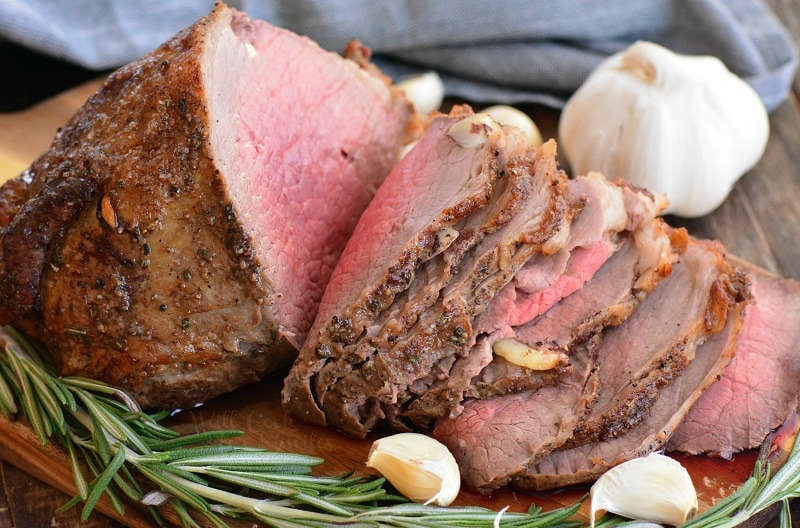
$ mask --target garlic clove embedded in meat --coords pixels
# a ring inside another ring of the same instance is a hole
[[[666,193],[670,205],[666,212],[691,217],[707,214],[721,204],[737,179],[757,162],[763,154],[769,133],[768,117],[762,101],[750,86],[731,72],[716,57],[679,55],[651,42],[637,42],[626,50],[602,62],[564,107],[559,124],[560,142],[574,174],[584,174],[592,170],[602,171],[611,181],[620,178],[653,191]]]
[[[557,367],[566,365],[569,361],[567,356],[564,353],[545,349],[533,348],[513,338],[501,339],[494,343],[492,347],[494,353],[512,363],[525,368],[538,371],[549,370]]]
[[[428,436],[416,433],[401,433],[376,440],[372,445],[366,465],[377,470],[402,494],[413,501],[447,506],[456,498],[460,489],[460,473],[454,457],[443,444]]]
[[[628,461],[613,468],[600,477],[591,489],[590,527],[594,527],[596,513],[601,510],[636,519],[671,525],[681,525],[698,510],[698,501],[695,488],[687,471],[678,461],[660,454],[655,453]]]
[[[543,143],[541,134],[538,128],[532,119],[525,113],[513,107],[505,105],[495,105],[485,109],[481,112],[488,114],[501,125],[506,125],[513,126],[521,130],[528,139],[529,146],[534,147],[539,147]]]
[[[435,72],[428,72],[423,74],[411,77],[397,83],[396,87],[403,91],[407,98],[414,106],[416,111],[422,115],[426,115],[432,111],[439,109],[443,101],[444,95],[444,85],[439,75]]]
[[[476,148],[482,146],[488,139],[493,134],[501,130],[499,125],[487,113],[478,113],[461,119],[452,125],[448,131],[448,135],[461,146],[465,148]]]

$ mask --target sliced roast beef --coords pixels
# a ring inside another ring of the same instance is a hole
[[[489,313],[485,325],[487,330],[500,328],[498,321],[507,326],[517,326],[530,322],[560,300],[580,288],[616,250],[618,234],[624,231],[634,231],[664,208],[663,198],[622,184],[612,184],[596,172],[569,182],[570,194],[573,200],[582,202],[583,208],[571,227],[568,241],[556,255],[541,255],[528,262],[507,287],[509,297],[513,299],[513,310],[507,313]]]
[[[738,451],[759,446],[769,432],[780,425],[795,409],[800,386],[800,282],[780,278],[747,263],[733,259],[734,265],[750,274],[752,281],[753,302],[746,307],[743,326],[736,348],[736,355],[719,380],[703,394],[670,439],[667,449],[692,453],[714,453],[727,458]]]
[[[634,426],[647,416],[662,387],[668,384],[691,362],[698,346],[724,326],[728,309],[736,300],[741,287],[734,279],[738,277],[726,260],[723,249],[719,244],[705,241],[691,241],[669,278],[648,296],[625,323],[607,332],[598,353],[599,373],[599,398],[590,411],[577,426],[567,445],[576,446],[618,436]]]
[[[409,104],[367,60],[369,51],[358,45],[348,47],[349,60],[324,51],[311,41],[220,5],[209,15],[139,61],[119,69],[57,135],[51,148],[28,169],[28,198],[2,233],[0,291],[5,299],[0,312],[2,323],[33,316],[43,318],[43,336],[63,373],[97,377],[133,392],[145,405],[176,406],[206,399],[289,363],[306,334],[333,266],[371,195],[394,164],[413,124]]]
[[[288,409],[301,419],[322,425],[329,423],[317,392],[319,372],[323,369],[332,380],[344,377],[367,359],[352,353],[370,328],[375,326],[382,313],[390,310],[398,296],[402,297],[415,279],[417,272],[430,260],[453,244],[461,235],[457,228],[467,224],[470,216],[488,207],[501,177],[500,149],[506,138],[499,127],[475,129],[475,145],[466,146],[449,135],[451,128],[461,121],[471,119],[471,111],[456,108],[450,115],[432,119],[418,144],[398,163],[365,212],[346,248],[328,285],[315,322],[308,339],[284,384],[283,400]],[[432,275],[431,280],[438,281],[438,275]]]
[[[551,144],[538,151],[531,171],[512,163],[508,168],[513,172],[527,173],[529,191],[520,210],[505,226],[483,240],[459,263],[459,271],[442,291],[440,301],[432,307],[408,337],[397,342],[388,352],[387,359],[403,358],[410,352],[425,358],[419,365],[396,379],[408,388],[407,393],[383,407],[393,426],[403,428],[408,421],[418,428],[431,428],[435,419],[447,414],[463,400],[470,379],[449,376],[455,358],[469,357],[481,330],[475,323],[485,308],[531,257],[547,252],[557,251],[565,239],[574,210],[562,200],[563,184],[556,178],[555,145]],[[389,368],[397,369],[401,365],[394,363]],[[447,384],[448,380],[455,381],[455,385]]]
[[[653,220],[640,230],[641,236],[628,238],[586,285],[558,303],[531,323],[515,329],[517,339],[534,347],[551,347],[569,352],[572,370],[555,385],[540,389],[483,400],[475,400],[465,403],[462,414],[440,420],[433,433],[455,454],[466,483],[472,487],[484,490],[499,487],[540,457],[565,442],[589,404],[596,398],[597,376],[593,373],[594,357],[602,329],[622,322],[627,318],[642,298],[667,274],[674,258],[665,225],[659,220]],[[684,231],[672,233],[675,247],[680,248],[684,245]]]
[[[330,423],[353,435],[362,435],[385,416],[385,412],[404,397],[411,383],[429,373],[441,359],[453,354],[448,347],[464,348],[470,337],[470,306],[452,303],[443,311],[440,307],[453,283],[465,284],[474,292],[487,277],[507,272],[508,262],[517,261],[506,247],[513,245],[517,252],[533,252],[549,240],[565,218],[562,176],[556,172],[554,144],[548,144],[534,156],[526,155],[523,141],[513,132],[507,133],[487,117],[458,110],[452,116],[435,118],[419,143],[393,171],[362,218],[334,274],[310,337],[284,385],[284,402],[297,416],[316,423]],[[450,245],[439,247],[443,236]],[[390,233],[383,240],[378,233]]]
[[[641,223],[651,221],[662,205],[650,195],[620,184],[612,184],[596,173],[567,182],[570,202],[579,205],[580,209],[570,226],[563,245],[557,252],[535,254],[492,299],[487,308],[473,324],[473,334],[480,337],[469,354],[462,353],[444,369],[415,384],[416,399],[401,412],[416,425],[424,427],[435,419],[458,410],[451,402],[460,402],[466,397],[486,398],[496,395],[535,389],[553,383],[570,370],[566,355],[561,356],[559,366],[538,371],[516,365],[492,353],[492,346],[500,339],[514,337],[513,326],[530,321],[553,304],[582,286],[619,246],[621,233],[638,229]],[[664,250],[670,252],[669,240],[665,238]]]
[[[594,373],[596,339],[574,346],[570,357],[572,365],[570,372],[555,384],[532,391],[521,392],[483,400],[472,400],[466,403],[461,414],[454,418],[445,418],[439,421],[433,433],[454,455],[461,471],[462,478],[467,485],[480,491],[490,491],[503,485],[538,458],[538,453],[547,453],[560,446],[569,436],[577,421],[596,396],[597,377]]]
[[[741,327],[744,298],[739,297],[728,313],[726,325],[722,331],[713,336],[697,350],[696,356],[681,374],[662,390],[646,418],[623,435],[569,449],[554,452],[513,480],[518,487],[540,490],[581,483],[593,480],[612,467],[627,460],[648,454],[663,447],[672,432],[706,388],[716,380],[733,356],[737,336]]]

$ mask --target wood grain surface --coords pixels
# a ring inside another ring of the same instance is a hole
[[[791,98],[771,115],[771,135],[765,155],[758,165],[737,184],[728,200],[715,212],[701,219],[686,221],[671,217],[670,222],[687,226],[694,235],[719,239],[733,253],[782,275],[800,279],[800,105],[798,99],[800,80],[796,80]],[[0,527],[40,528],[58,526],[70,528],[81,526],[96,527],[149,526],[149,520],[134,507],[129,507],[124,517],[117,516],[105,502],[88,523],[80,523],[76,509],[56,516],[53,511],[68,499],[74,488],[63,453],[51,447],[41,447],[23,423],[0,419],[0,457],[9,462],[0,464]],[[216,428],[238,428],[247,432],[239,442],[280,450],[296,451],[322,455],[327,461],[320,471],[336,473],[362,467],[370,442],[347,439],[332,431],[302,425],[285,415],[278,405],[279,378],[271,376],[258,385],[246,387],[201,407],[180,413],[173,420],[173,425],[186,432]],[[95,82],[76,88],[23,112],[0,115],[0,181],[16,175],[47,147],[55,132],[100,84]],[[751,452],[728,462],[702,457],[685,457],[680,459],[689,469],[704,505],[733,490],[749,474],[754,458]],[[526,509],[532,500],[546,508],[569,503],[586,491],[579,489],[546,494],[527,494],[504,491],[489,499],[465,492],[458,501],[498,508],[509,504],[512,509]],[[800,33],[800,0],[769,0],[772,7],[796,38]],[[554,134],[558,116],[553,110],[535,106],[523,107],[534,117],[546,137]]]

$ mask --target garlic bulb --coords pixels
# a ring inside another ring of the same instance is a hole
[[[444,85],[439,75],[435,72],[428,72],[423,74],[408,78],[396,84],[396,87],[400,89],[413,104],[417,112],[422,115],[426,115],[432,111],[438,110],[442,103],[444,96]]]
[[[660,454],[654,453],[645,457],[633,459],[613,468],[600,477],[591,489],[590,527],[594,527],[596,513],[600,510],[606,511],[630,518],[672,525],[680,525],[698,510],[698,500],[694,486],[686,469],[678,461]]]
[[[403,495],[415,502],[431,503],[442,506],[447,506],[455,499],[459,492],[461,479],[459,469],[453,456],[443,444],[428,436],[416,433],[400,433],[377,440],[372,445],[366,465],[377,470]]]
[[[679,55],[653,43],[637,42],[625,51],[602,62],[565,106],[559,122],[560,142],[575,175],[597,169],[613,180],[620,178],[651,190],[666,193],[670,203],[667,212],[689,217],[700,216],[711,212],[725,199],[735,181],[759,160],[765,148],[769,132],[768,116],[762,102],[752,88],[731,72],[716,57]]]
[[[532,119],[525,113],[513,107],[505,105],[496,105],[484,109],[481,113],[487,113],[496,121],[502,125],[508,125],[516,127],[523,131],[528,139],[530,147],[538,147],[543,143],[541,134],[538,128]]]

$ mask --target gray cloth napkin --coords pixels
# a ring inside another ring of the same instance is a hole
[[[348,40],[356,37],[374,50],[376,62],[393,77],[431,69],[443,75],[448,94],[480,102],[537,102],[559,107],[602,59],[640,39],[656,41],[682,53],[715,55],[754,87],[770,110],[786,98],[798,61],[794,44],[773,13],[759,0],[263,0],[229,0],[230,4],[254,16],[312,37],[325,48],[341,51]],[[212,1],[182,0],[0,0],[0,36],[97,70],[114,67],[141,56],[210,10]]]

